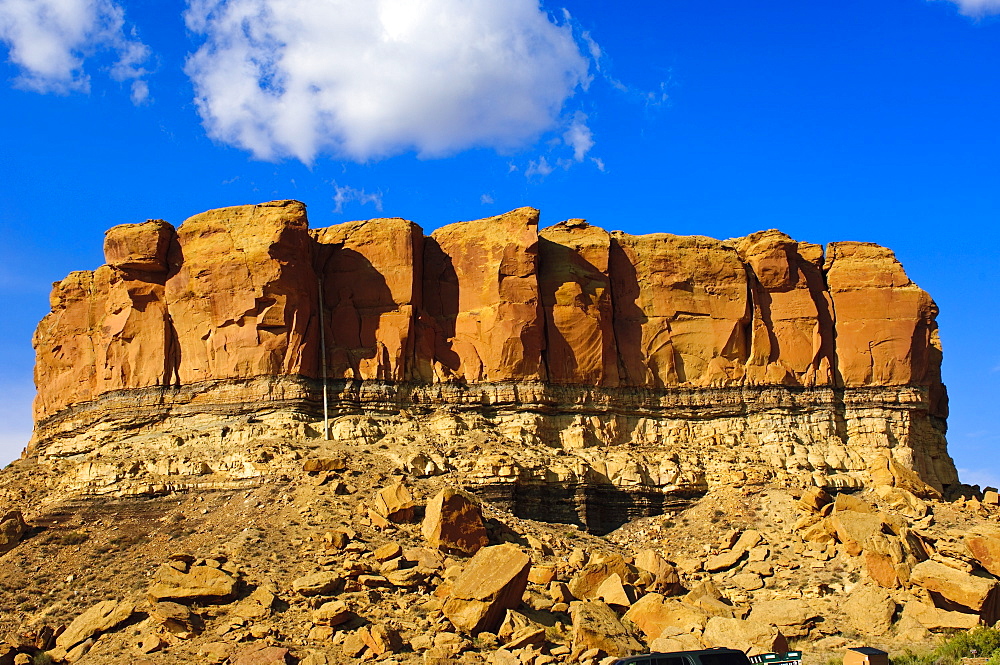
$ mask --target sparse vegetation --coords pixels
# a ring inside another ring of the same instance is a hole
[[[70,531],[58,537],[58,542],[65,546],[70,546],[79,545],[85,542],[89,539],[89,535],[87,533],[78,531]]]
[[[945,638],[933,651],[922,653],[908,651],[890,658],[892,665],[959,665],[963,658],[974,657],[988,658],[989,665],[1000,665],[1000,630],[994,628],[980,627],[970,631],[958,633]]]

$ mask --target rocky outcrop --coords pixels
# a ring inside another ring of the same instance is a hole
[[[326,402],[334,440],[372,442],[419,440],[461,443],[473,429],[497,444],[526,451],[517,462],[483,456],[471,472],[484,494],[529,515],[536,507],[589,514],[583,521],[614,529],[615,519],[659,512],[715,483],[772,481],[835,488],[861,488],[896,467],[936,493],[958,482],[944,439],[946,409],[933,301],[906,276],[889,250],[866,243],[834,243],[827,251],[771,230],[727,241],[662,233],[635,236],[570,220],[538,231],[538,211],[526,207],[496,217],[444,226],[430,235],[403,219],[377,219],[310,230],[301,202],[277,201],[202,212],[175,228],[161,220],[115,227],[106,234],[106,264],[92,272],[75,272],[52,288],[51,310],[36,330],[36,431],[28,454],[61,467],[65,490],[89,493],[145,493],[187,486],[228,486],[284,470],[278,456],[259,456],[251,442],[287,436],[326,436],[318,423]],[[427,449],[427,473],[443,473],[447,462]],[[127,452],[144,445],[141,463]],[[553,447],[570,454],[555,460]]]

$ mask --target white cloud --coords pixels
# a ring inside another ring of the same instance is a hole
[[[545,156],[541,156],[537,161],[535,160],[530,161],[525,171],[525,178],[531,178],[535,176],[543,178],[552,173],[556,169],[547,160]]]
[[[147,102],[149,98],[149,90],[147,82],[142,80],[137,80],[132,83],[130,97],[134,105],[138,106]]]
[[[486,205],[494,203],[494,199],[489,193],[485,193],[481,195],[480,200],[482,204]]]
[[[574,159],[579,162],[583,160],[587,152],[594,146],[594,142],[591,131],[586,124],[587,115],[577,112],[574,117],[569,127],[563,136],[565,143],[573,149],[574,153]]]
[[[474,146],[508,150],[520,147],[559,125],[566,99],[589,84],[589,63],[568,24],[556,24],[533,0],[191,0],[185,16],[188,27],[206,41],[188,60],[186,71],[194,82],[199,112],[211,137],[269,159],[291,156],[309,163],[320,153],[361,161],[414,150],[422,157],[445,156]]]
[[[42,92],[64,93],[89,90],[90,79],[84,68],[84,60],[102,50],[116,52],[117,60],[108,72],[114,80],[121,82],[138,79],[146,73],[142,66],[149,57],[149,49],[133,34],[126,34],[123,8],[113,0],[0,0],[0,40],[8,46],[10,60],[22,71],[16,83],[22,87]],[[132,97],[140,103],[145,100],[142,86],[132,88]]]
[[[991,14],[1000,14],[1000,0],[952,0],[959,8],[960,12],[965,15],[975,17],[979,17]]]
[[[383,209],[381,192],[373,193],[368,193],[363,189],[358,189],[348,186],[339,186],[333,181],[334,193],[333,199],[335,203],[334,212],[339,214],[343,212],[344,204],[351,202],[355,202],[361,205],[369,204],[373,204],[380,213]]]

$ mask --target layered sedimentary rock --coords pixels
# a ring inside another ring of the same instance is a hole
[[[66,486],[82,491],[141,491],[135,488],[236,482],[280,471],[279,459],[254,449],[256,440],[323,435],[316,424],[326,392],[333,438],[363,445],[414,442],[447,467],[442,450],[466,444],[474,434],[487,447],[516,455],[501,461],[482,454],[467,471],[487,496],[532,510],[558,494],[562,509],[609,523],[615,514],[655,512],[716,482],[767,482],[857,488],[871,481],[873,460],[891,459],[939,490],[958,481],[943,438],[946,410],[933,300],[906,277],[890,250],[866,243],[833,243],[828,250],[770,230],[727,241],[663,233],[635,236],[570,220],[538,231],[538,211],[526,207],[496,217],[444,226],[430,235],[403,219],[375,219],[310,230],[300,202],[280,201],[208,211],[174,228],[162,220],[115,227],[106,234],[106,265],[92,272],[75,272],[52,288],[52,311],[36,331],[36,432],[29,452],[53,463],[75,465]],[[149,460],[138,466],[127,452],[145,445]]]

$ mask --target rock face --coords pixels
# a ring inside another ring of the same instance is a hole
[[[49,313],[36,330],[36,430],[27,454],[62,465],[65,492],[136,494],[197,486],[226,486],[285,470],[248,452],[249,442],[277,436],[317,436],[325,386],[333,439],[372,443],[397,436],[459,442],[470,429],[539,454],[517,461],[483,457],[474,473],[483,494],[528,516],[545,513],[605,530],[615,527],[615,515],[650,515],[719,483],[773,481],[841,489],[881,484],[889,468],[891,485],[917,482],[937,493],[958,482],[944,439],[946,409],[933,300],[909,280],[889,249],[847,241],[824,249],[771,230],[724,242],[701,236],[613,234],[574,219],[538,231],[538,211],[525,207],[499,216],[444,226],[428,236],[406,219],[375,219],[309,230],[304,205],[292,200],[207,211],[175,227],[157,220],[111,228],[104,243],[107,264],[92,272],[74,272],[53,287]],[[142,463],[128,457],[124,430],[150,448]],[[426,473],[442,473],[446,462],[427,450]],[[571,454],[556,461],[549,453],[555,447]],[[227,421],[206,431],[208,416]]]

